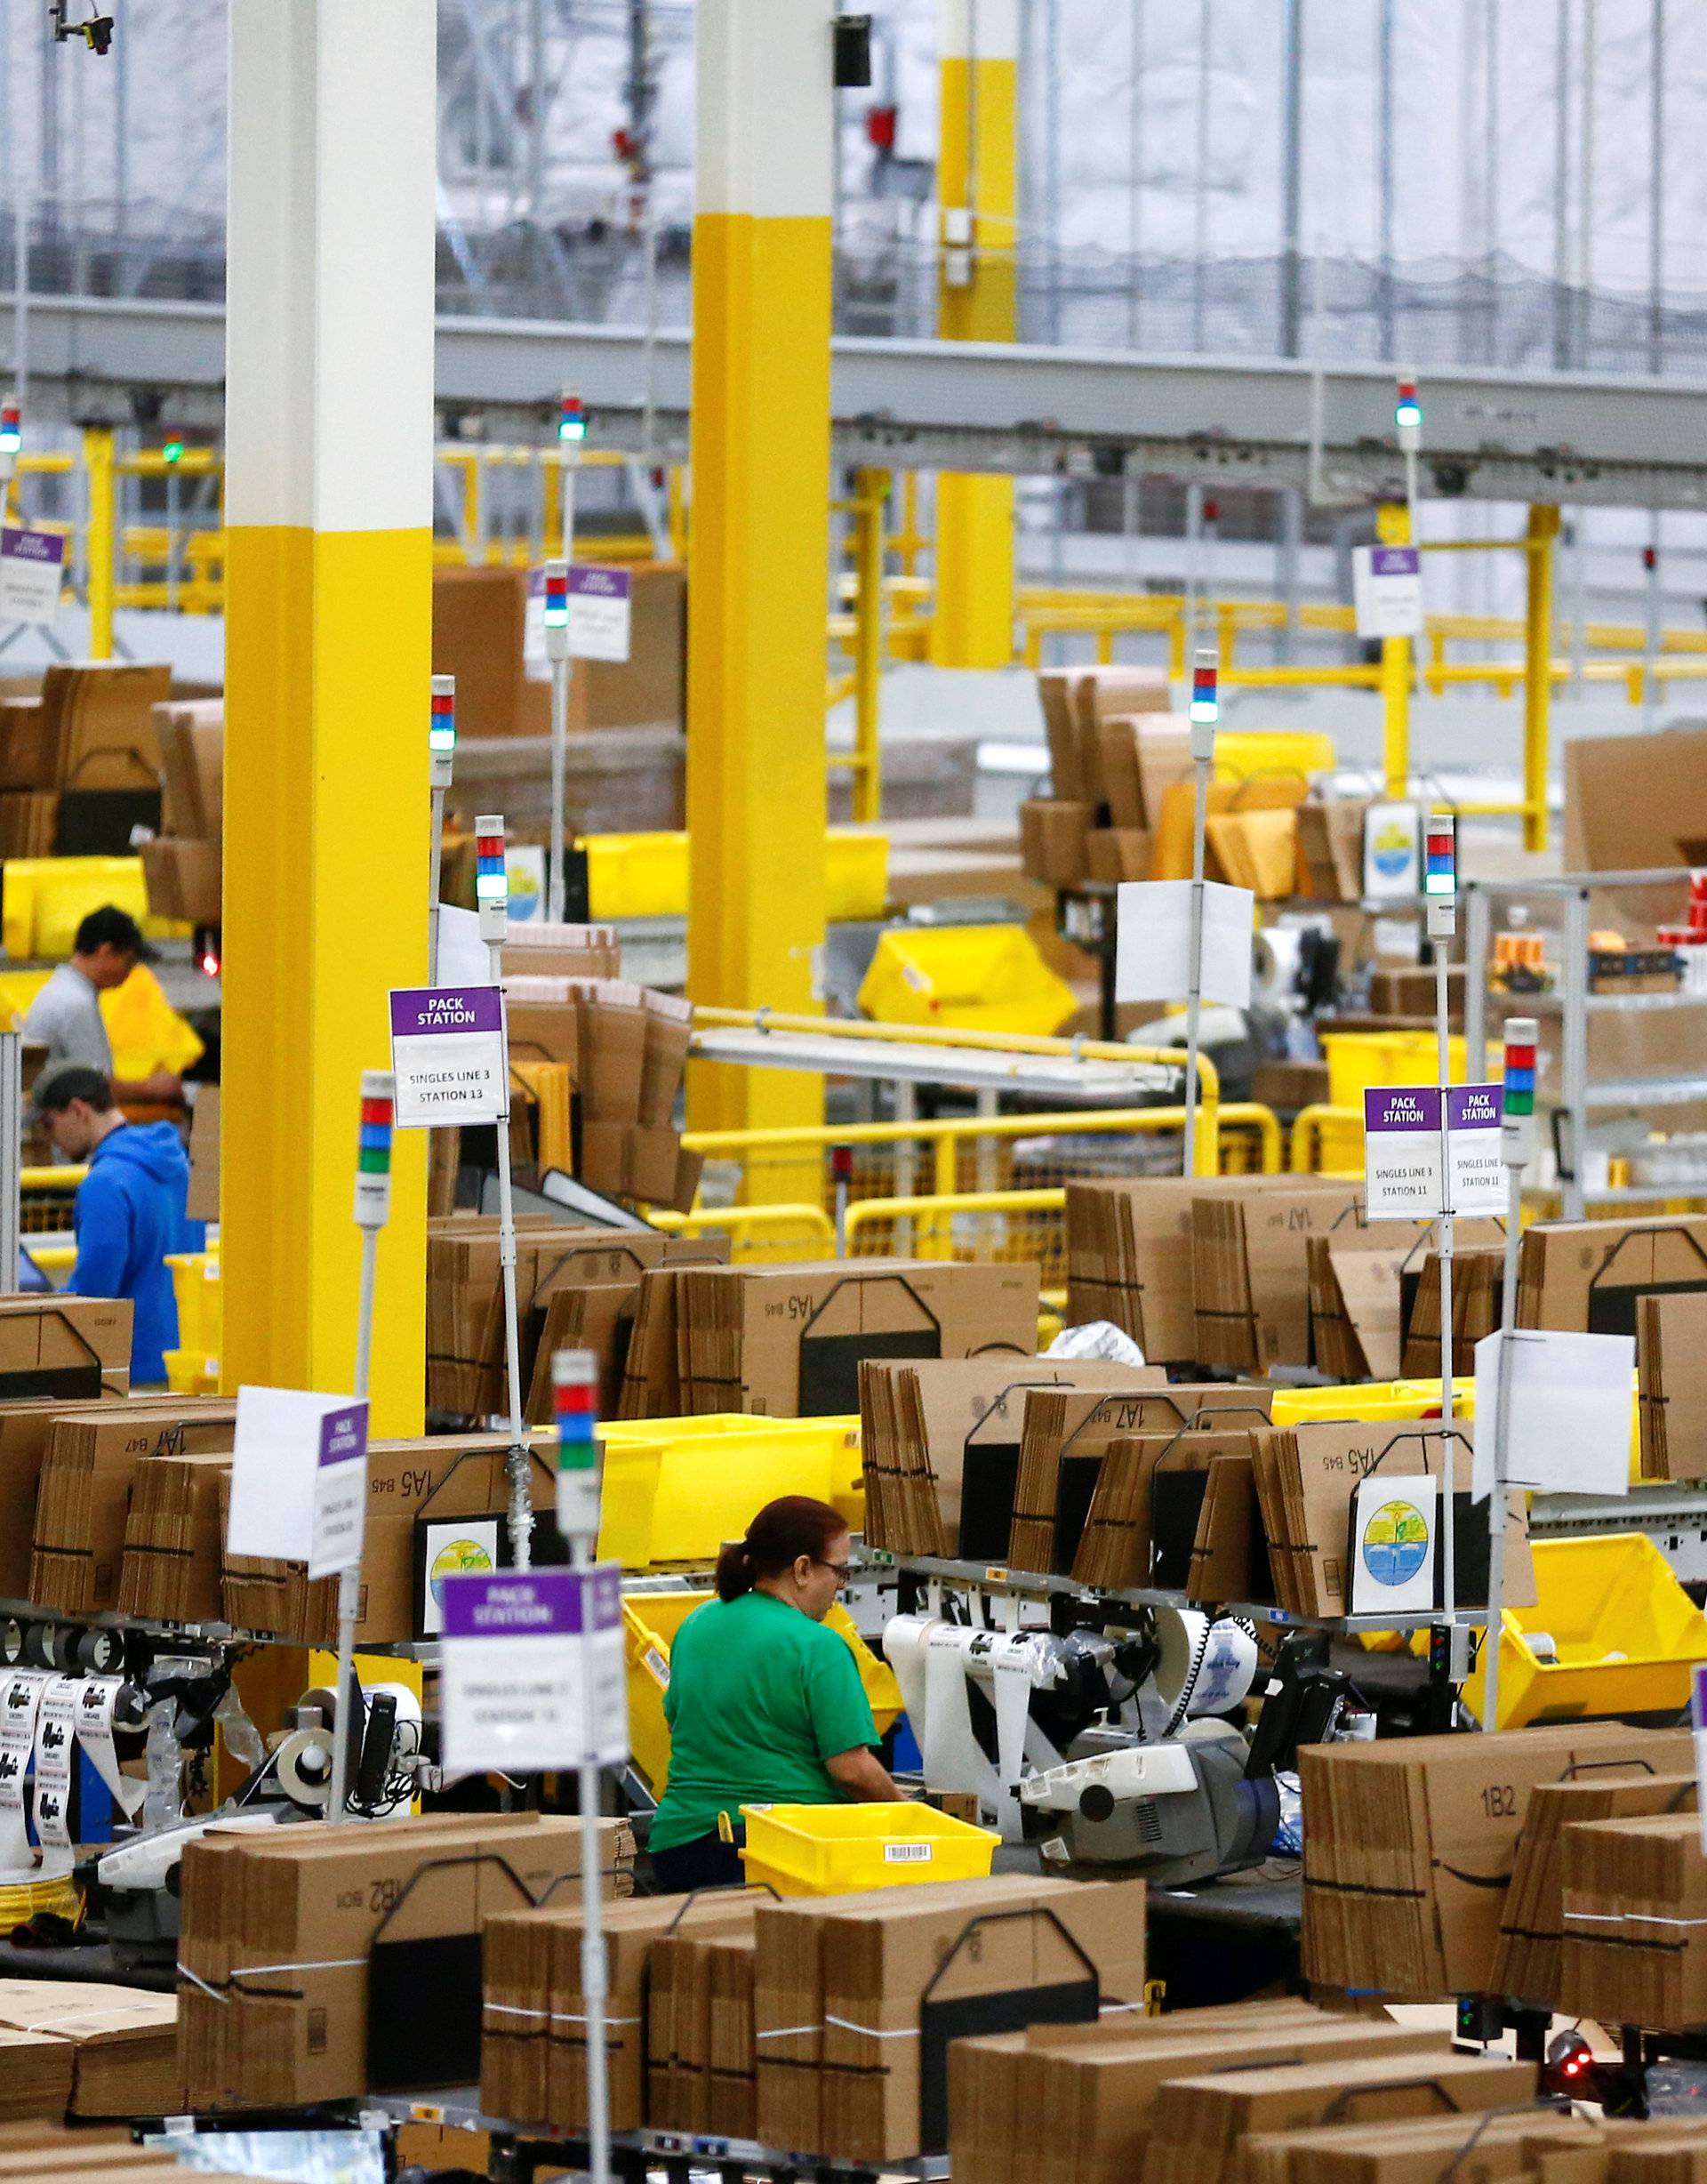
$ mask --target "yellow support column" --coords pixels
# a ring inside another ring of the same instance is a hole
[[[1412,673],[1412,646],[1409,638],[1382,638],[1380,686],[1384,709],[1383,754],[1386,793],[1394,799],[1406,795],[1410,767],[1409,713]],[[1382,545],[1410,544],[1409,512],[1405,503],[1383,503],[1376,509],[1376,540]]]
[[[252,1383],[341,1392],[352,1384],[360,1249],[352,1208],[360,1071],[389,1062],[387,989],[425,980],[433,430],[435,43],[433,12],[415,0],[293,0],[230,10],[227,408],[228,470],[222,1192],[223,1387]],[[424,1393],[425,1141],[407,1131],[397,1142],[391,1220],[381,1241],[371,1389],[375,1432],[395,1436],[421,1431]]]
[[[944,339],[1005,342],[1016,340],[1017,126],[1018,0],[939,0],[941,110],[939,163],[939,333]],[[936,484],[931,659],[939,666],[964,668],[1003,668],[1014,659],[1014,544],[1013,480],[1004,476],[939,474]]]
[[[1554,595],[1554,548],[1561,519],[1558,506],[1538,505],[1529,510],[1526,558],[1526,655],[1524,778],[1524,840],[1527,850],[1545,849],[1549,835],[1548,789]]]
[[[825,598],[829,542],[832,152],[831,0],[701,0],[698,8],[688,678],[689,992],[699,1004],[798,1013],[813,1009],[825,929],[827,787],[824,757]],[[689,1100],[696,1129],[820,1124],[822,1080],[786,1072],[702,1066],[693,1071]],[[749,1198],[798,1198],[799,1163],[760,1170]],[[819,1191],[815,1154],[809,1165],[813,1199]]]
[[[82,443],[88,496],[88,517],[85,542],[89,617],[89,657],[99,662],[114,658],[114,620],[116,582],[116,555],[115,434],[108,427],[89,427],[83,431]]]
[[[854,756],[852,812],[855,823],[876,823],[881,816],[881,683],[885,655],[885,518],[889,474],[872,468],[855,472],[854,504],[856,566],[854,665],[855,747]]]

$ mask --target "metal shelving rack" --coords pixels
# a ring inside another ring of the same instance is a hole
[[[1690,1073],[1595,1079],[1590,1075],[1588,1028],[1590,1016],[1640,1015],[1676,1009],[1707,1010],[1707,992],[1685,992],[1622,995],[1587,992],[1591,897],[1598,893],[1671,886],[1686,896],[1689,872],[1682,867],[1570,874],[1553,879],[1466,883],[1466,1032],[1471,1074],[1485,1075],[1491,1010],[1554,1018],[1559,1023],[1559,1108],[1567,1121],[1559,1176],[1565,1219],[1581,1220],[1590,1195],[1598,1202],[1655,1203],[1707,1194],[1707,1180],[1695,1189],[1687,1184],[1627,1185],[1585,1191],[1582,1159],[1591,1112],[1627,1108],[1662,1108],[1707,1100],[1707,1022],[1703,1022],[1702,1068]],[[1512,902],[1558,906],[1561,959],[1562,985],[1542,993],[1508,993],[1490,987],[1488,975],[1496,905]]]

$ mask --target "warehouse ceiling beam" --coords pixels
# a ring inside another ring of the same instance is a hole
[[[388,1062],[388,988],[419,986],[426,972],[433,436],[434,16],[414,0],[293,0],[293,5],[230,10],[229,301],[226,366],[226,716],[221,1221],[225,1306],[222,1381],[337,1392],[353,1385],[360,1248],[350,1214],[361,1072]],[[376,1432],[418,1433],[424,1398],[425,1144],[409,1132],[397,1148],[391,1217],[380,1253],[371,1394]]]
[[[1160,358],[1046,347],[839,338],[831,342],[832,448],[836,462],[899,469],[986,469],[1023,475],[1118,473],[1122,467],[1211,486],[1308,486],[1310,365],[1306,362]],[[1707,509],[1707,381],[1435,368],[1430,372],[1429,440],[1420,470],[1423,497]],[[218,305],[36,296],[31,303],[32,377],[39,418],[126,414],[133,391],[156,389],[171,397],[175,422],[219,429],[224,411],[224,310]],[[437,321],[437,398],[446,410],[482,412],[493,431],[549,440],[557,390],[572,379],[597,416],[601,446],[639,452],[647,342],[642,329],[448,316]],[[1402,484],[1402,463],[1392,444],[1392,372],[1356,365],[1326,373],[1322,472],[1328,487],[1376,502]],[[691,371],[689,336],[671,329],[655,336],[656,458],[685,457]]]

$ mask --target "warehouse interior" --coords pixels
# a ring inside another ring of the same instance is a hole
[[[1678,0],[0,0],[0,2172],[36,2184],[223,2180],[985,2184],[1691,2184],[1707,2090],[1707,274],[1695,240],[1707,80]]]

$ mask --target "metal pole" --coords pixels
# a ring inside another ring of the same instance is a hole
[[[517,1249],[509,1137],[509,1080],[507,1011],[502,1005],[502,951],[508,927],[508,881],[503,855],[505,827],[502,815],[480,815],[477,819],[477,896],[481,937],[489,950],[489,979],[500,991],[503,1028],[504,1081],[502,1112],[495,1122],[500,1202],[500,1250],[504,1304],[509,1443],[505,1458],[509,1497],[508,1522],[514,1568],[530,1568],[533,1524],[532,1486],[529,1448],[523,1421],[517,1277]]]
[[[1434,950],[1440,1113],[1441,1210],[1439,1217],[1441,1427],[1440,1530],[1444,1618],[1450,1626],[1457,1612],[1455,1524],[1456,1447],[1454,1428],[1454,1334],[1453,1287],[1454,1222],[1449,1118],[1451,1082],[1449,998],[1450,942],[1456,929],[1457,869],[1455,818],[1448,812],[1431,811],[1427,815],[1424,892],[1427,934]],[[1450,1628],[1447,1639],[1449,1663],[1455,1658],[1456,1649]]]
[[[1663,283],[1665,158],[1664,155],[1665,32],[1665,0],[1652,0],[1650,108],[1649,244],[1650,371],[1656,376],[1663,372]]]
[[[563,921],[566,881],[564,840],[566,789],[566,753],[570,674],[568,614],[569,564],[566,557],[544,564],[542,614],[544,646],[550,669],[551,688],[550,799],[547,856],[546,918],[550,922]],[[565,502],[565,519],[573,519]]]
[[[1382,358],[1391,362],[1396,355],[1393,237],[1394,233],[1394,41],[1393,0],[1381,0],[1378,25],[1378,93],[1377,183],[1380,333]]]
[[[14,1031],[0,1032],[0,1269],[10,1289],[19,1287],[21,1221],[20,1179],[22,1140],[21,1034]]]
[[[1190,710],[1190,733],[1195,790],[1187,1013],[1187,1047],[1185,1088],[1185,1119],[1182,1172],[1187,1177],[1197,1174],[1197,1128],[1203,951],[1205,845],[1208,784],[1213,766],[1218,708],[1218,662],[1214,650],[1199,650],[1196,656]]]
[[[1284,21],[1284,74],[1282,129],[1282,235],[1280,355],[1294,357],[1301,353],[1302,179],[1303,0],[1286,0]],[[1390,97],[1384,110],[1386,128],[1390,129]],[[1390,222],[1390,204],[1384,208]]]
[[[1567,303],[1570,272],[1569,184],[1570,0],[1557,0],[1554,81],[1555,116],[1553,169],[1554,248],[1554,367],[1562,370],[1568,364],[1570,340]]]
[[[1650,731],[1655,724],[1657,696],[1655,671],[1660,641],[1659,510],[1654,510],[1650,517],[1650,543],[1644,550],[1645,586],[1645,622],[1643,666],[1643,728]]]
[[[1593,274],[1593,250],[1597,0],[1583,0],[1583,77],[1580,116],[1579,202],[1577,240],[1580,330],[1575,363],[1578,369],[1587,368],[1590,359],[1591,288]]]
[[[442,843],[446,796],[453,782],[455,743],[454,677],[434,675],[430,679],[429,747],[430,817],[429,927],[429,984],[437,984],[438,977]]]
[[[1518,1307],[1523,1174],[1534,1152],[1533,1099],[1537,1060],[1538,1021],[1512,1017],[1505,1024],[1507,1098],[1502,1129],[1502,1154],[1507,1168],[1508,1199],[1504,1246],[1495,1443],[1489,1504],[1489,1586],[1484,1645],[1483,1729],[1491,1731],[1498,1726],[1500,1658],[1502,1648],[1506,1533],[1509,1518],[1506,1485]]]
[[[1193,353],[1202,353],[1205,345],[1207,237],[1207,168],[1210,114],[1209,77],[1211,50],[1210,0],[1198,0],[1198,47],[1193,244],[1194,247],[1192,341]]]

